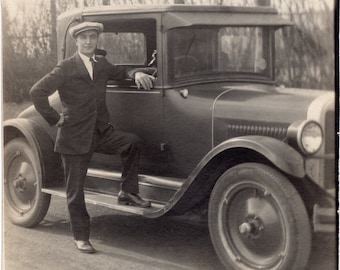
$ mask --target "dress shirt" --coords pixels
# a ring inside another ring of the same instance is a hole
[[[79,52],[78,52],[80,57],[82,60],[88,72],[91,79],[92,81],[93,79],[93,67],[91,62],[91,58],[92,58],[94,62],[97,62],[97,59],[96,61],[94,54],[92,57],[89,57]]]

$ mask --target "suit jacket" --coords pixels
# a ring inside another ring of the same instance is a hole
[[[112,65],[104,57],[96,58],[97,62],[94,68],[94,80],[91,79],[85,66],[77,52],[73,56],[60,62],[54,69],[34,85],[30,91],[31,98],[36,109],[51,126],[56,125],[62,116],[49,104],[48,97],[58,89],[62,107],[62,114],[64,121],[59,125],[55,145],[55,151],[64,154],[86,154],[90,149],[95,129],[102,131],[111,126],[110,119],[106,104],[106,87],[108,79],[120,80],[128,77],[132,77],[133,72],[127,73],[125,68]]]

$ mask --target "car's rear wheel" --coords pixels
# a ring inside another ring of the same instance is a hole
[[[4,148],[4,186],[5,208],[4,212],[11,222],[17,225],[25,227],[32,227],[40,223],[47,213],[49,207],[51,195],[41,192],[42,184],[40,164],[30,146],[24,138],[16,138],[7,143]]]
[[[227,269],[240,270],[266,269],[270,270],[303,269],[307,263],[311,246],[311,236],[309,220],[305,207],[298,193],[291,183],[279,172],[265,165],[254,163],[246,163],[234,167],[225,172],[217,182],[212,192],[209,204],[209,230],[214,247],[220,259]]]

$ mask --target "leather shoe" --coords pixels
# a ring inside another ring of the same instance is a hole
[[[76,248],[80,251],[84,253],[95,253],[96,251],[89,241],[77,240],[73,241],[75,242]]]
[[[120,204],[136,206],[144,208],[150,207],[151,205],[152,204],[148,201],[143,200],[138,194],[128,193],[121,191],[120,191],[118,195],[118,204]]]

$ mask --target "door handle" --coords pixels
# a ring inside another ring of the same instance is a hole
[[[188,89],[183,89],[179,91],[181,96],[184,98],[187,98],[189,94],[189,93]]]

